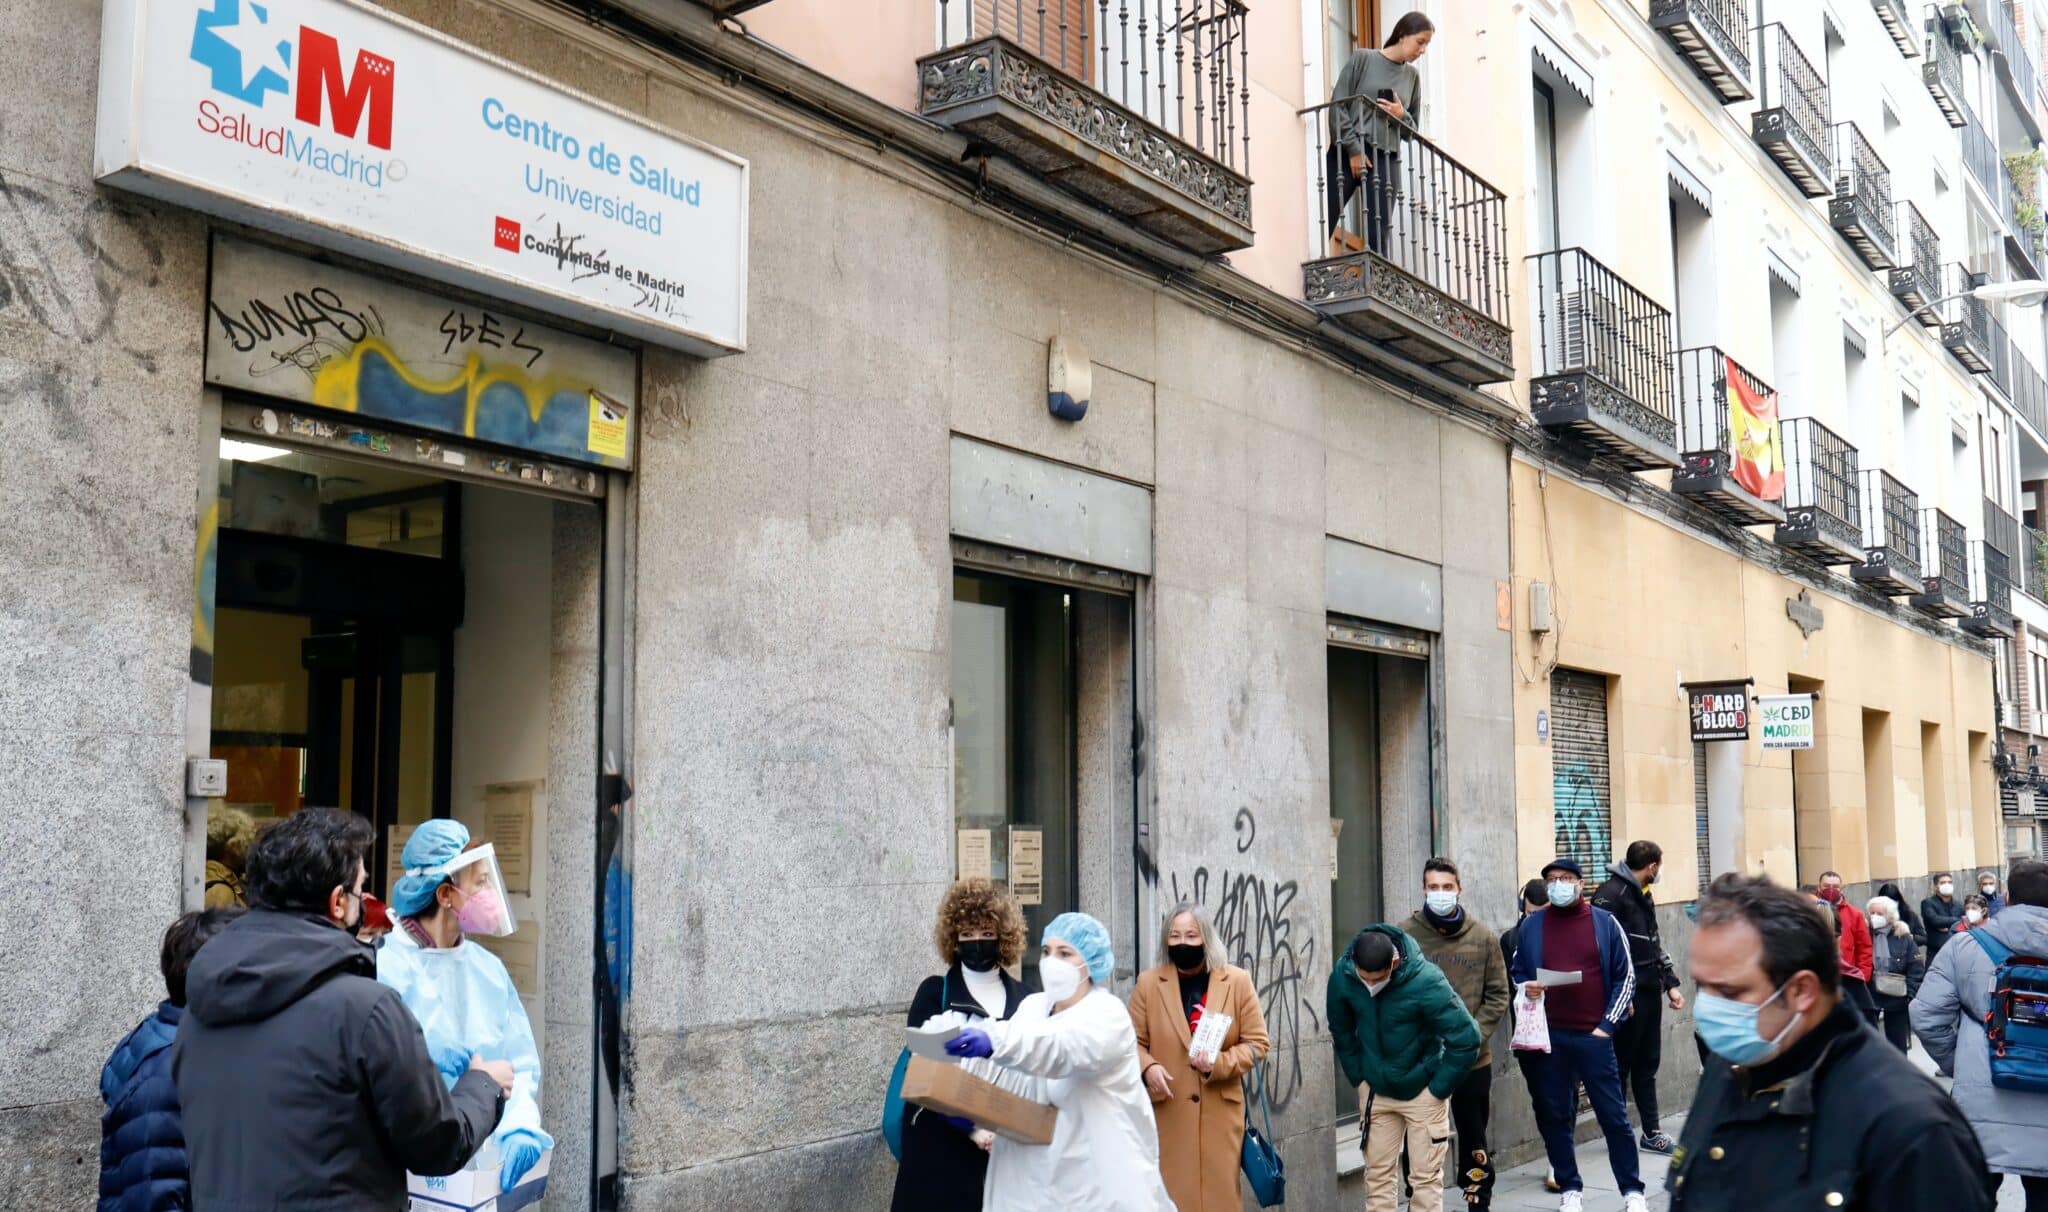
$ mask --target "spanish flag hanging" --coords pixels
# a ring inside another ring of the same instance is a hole
[[[1782,498],[1785,482],[1785,462],[1778,423],[1776,395],[1760,396],[1750,385],[1733,359],[1724,357],[1725,380],[1728,386],[1729,425],[1732,447],[1732,478],[1759,500],[1774,501]]]

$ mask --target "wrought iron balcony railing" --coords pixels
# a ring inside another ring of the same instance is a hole
[[[2041,435],[2048,435],[2048,381],[2020,351],[2016,344],[2010,344],[2009,362],[2012,382],[2010,398],[2016,412]]]
[[[1900,596],[1922,592],[1920,510],[1917,495],[1888,472],[1878,469],[1868,469],[1861,472],[1862,537],[1867,557],[1852,570],[1853,579],[1888,595]]]
[[[1963,618],[1971,614],[1966,529],[1963,524],[1939,509],[1928,508],[1921,510],[1922,581],[1921,590],[1910,598],[1912,604],[1929,614],[1944,618]]]
[[[1829,207],[1830,222],[1872,270],[1886,271],[1900,262],[1894,226],[1894,212],[1889,169],[1853,121],[1834,126],[1836,179]]]
[[[2029,526],[2022,525],[2020,539],[2022,549],[2017,558],[2019,573],[2018,580],[2021,590],[2036,602],[2048,604],[2048,535]]]
[[[1753,138],[1807,197],[1827,197],[1833,188],[1828,130],[1829,100],[1827,83],[1782,24],[1765,25],[1758,35],[1762,49],[1759,77],[1760,95],[1752,121]]]
[[[1991,366],[1989,377],[2000,394],[2010,401],[2014,390],[2013,381],[2012,343],[2007,332],[1993,310],[1987,305],[1986,324]]]
[[[1813,418],[1796,418],[1780,421],[1787,466],[1786,522],[1777,529],[1776,542],[1827,566],[1864,561],[1865,557],[1856,448]]]
[[[1932,226],[1912,203],[1901,203],[1900,208],[1900,226],[1902,230],[1901,262],[1889,272],[1888,281],[1890,292],[1926,327],[1939,328],[1942,322],[1939,311],[1927,306],[1942,296],[1939,239]]]
[[[1535,375],[1531,383],[1532,418],[1540,425],[1570,433],[1636,469],[1678,466],[1672,394],[1672,329],[1669,311],[1578,247],[1529,257],[1530,293],[1536,321]]]
[[[1776,484],[1760,483],[1746,473],[1738,475],[1736,438],[1731,429],[1732,384],[1737,383],[1774,413],[1763,434],[1777,428],[1773,390],[1716,346],[1680,350],[1673,356],[1678,400],[1680,467],[1672,475],[1672,488],[1712,512],[1743,525],[1785,521],[1783,475],[1778,476]]]
[[[1748,33],[1751,27],[1750,0],[1651,0],[1649,16],[1651,27],[1659,31],[1725,105],[1753,97]]]
[[[1952,127],[1961,127],[1967,122],[1961,50],[1948,20],[1942,13],[1939,5],[1930,4],[1925,9],[1922,29],[1925,51],[1922,73],[1923,83]]]
[[[1309,260],[1303,267],[1303,299],[1323,312],[1413,358],[1471,385],[1513,378],[1505,195],[1406,125],[1388,120],[1376,130],[1357,127],[1348,146],[1335,143],[1333,121],[1353,102],[1337,102],[1302,111],[1314,147],[1309,188],[1318,218]]]
[[[1942,342],[1960,364],[1973,373],[1988,374],[1992,368],[1991,317],[1988,305],[1983,301],[1970,296],[1967,292],[1984,283],[1985,275],[1973,273],[1960,263],[1951,263],[1948,267],[1943,295],[1955,296],[1942,305]]]
[[[2009,560],[2018,555],[2020,548],[2020,524],[2016,517],[1995,502],[1987,498],[1983,503],[1984,517],[1983,528],[1984,540],[1992,547],[2007,556]]]
[[[2007,554],[1984,540],[1971,542],[1971,615],[1959,624],[1968,632],[1988,638],[2011,638],[2014,633],[2011,599],[2010,561]]]
[[[1988,198],[1996,202],[2003,190],[2001,180],[2004,174],[1996,142],[1965,101],[1962,105],[1966,120],[1957,130],[1962,158],[1968,170]]]
[[[1245,0],[964,0],[939,0],[941,49],[919,60],[919,112],[938,123],[971,133],[1127,220],[1191,251],[1211,254],[1246,247],[1252,242],[1249,166],[1251,161],[1250,81]]]
[[[2014,12],[2014,0],[1986,0],[1985,7],[1988,11],[1998,54],[2003,58],[2005,68],[2010,74],[2015,95],[2023,101],[2037,95],[2040,85],[2040,72],[2036,52],[2029,46],[2027,37],[2018,30]]]
[[[1919,31],[1912,19],[1907,0],[1872,0],[1873,9],[1900,52],[1905,58],[1915,58],[1920,54]]]

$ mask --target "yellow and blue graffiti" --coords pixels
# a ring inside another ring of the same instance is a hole
[[[316,373],[310,402],[325,407],[466,436],[477,440],[574,459],[590,459],[589,422],[593,385],[584,378],[549,375],[536,380],[516,365],[489,365],[473,351],[453,375],[437,381],[414,371],[382,340],[374,336],[363,339],[345,356],[326,361]]]

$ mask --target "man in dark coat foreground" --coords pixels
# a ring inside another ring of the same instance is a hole
[[[460,1169],[494,1129],[514,1075],[506,1062],[474,1059],[452,1088],[446,1087],[426,1049],[420,1028],[395,991],[376,982],[373,952],[355,939],[372,828],[358,816],[330,809],[306,809],[267,828],[247,856],[246,885],[252,909],[202,948],[187,973],[187,1009],[173,1047],[172,1072],[181,1104],[194,1207],[225,1212],[286,1207],[304,1211],[406,1208],[405,1171],[443,1176]]]
[[[1841,966],[1834,933],[1806,896],[1773,884],[1767,877],[1728,874],[1717,879],[1701,902],[1690,954],[1696,984],[1695,1023],[1712,1052],[1666,1181],[1674,1212],[1756,1212],[1760,1209],[1829,1208],[1958,1212],[1993,1212],[1996,1191],[1977,1139],[1953,1101],[1841,1001]]]

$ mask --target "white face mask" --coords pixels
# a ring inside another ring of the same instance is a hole
[[[1454,891],[1437,890],[1425,892],[1425,905],[1433,913],[1440,917],[1447,917],[1456,911],[1458,904],[1458,893]]]
[[[1391,974],[1388,978],[1375,982],[1365,982],[1367,988],[1370,995],[1375,997],[1391,983]]]
[[[1078,991],[1082,978],[1081,972],[1073,963],[1061,958],[1048,956],[1041,959],[1040,974],[1043,989],[1055,1004],[1066,1000]]]
[[[1988,897],[1994,893],[1997,886],[1995,881],[1984,881],[1980,883],[1980,891]]]
[[[1874,931],[1883,931],[1887,925],[1887,919],[1885,915],[1880,913],[1874,913],[1869,916],[1869,924]]]
[[[1973,924],[1983,921],[1984,911],[1974,908],[1966,910],[1966,920]]]
[[[1953,884],[1947,881],[1943,881],[1937,885],[1938,894],[1944,897],[1952,896],[1953,891]]]

